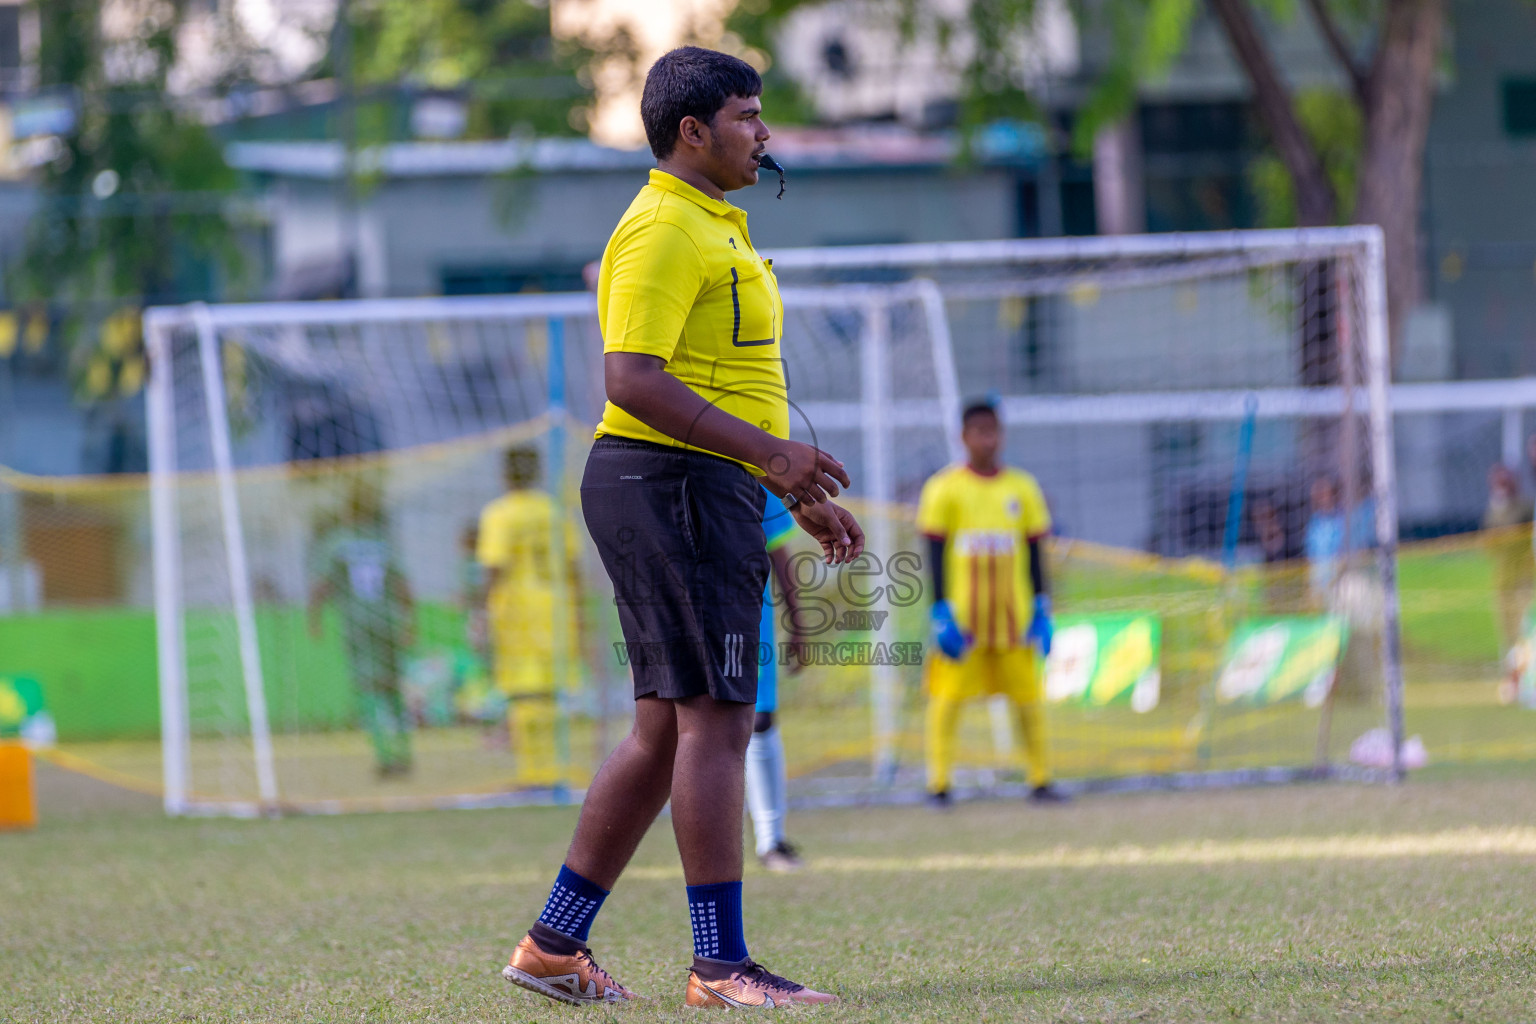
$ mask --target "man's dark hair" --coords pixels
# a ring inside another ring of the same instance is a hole
[[[961,417],[962,429],[968,426],[974,418],[981,416],[989,416],[996,420],[1000,420],[996,403],[988,398],[971,402],[964,409]]]
[[[760,96],[763,82],[757,71],[744,61],[728,54],[694,46],[684,46],[666,53],[653,64],[646,77],[641,100],[641,113],[650,147],[657,161],[668,158],[676,147],[681,120],[688,115],[709,124],[731,96],[747,98]]]
[[[541,461],[538,449],[531,446],[521,446],[508,449],[504,456],[504,472],[507,483],[512,487],[521,488],[533,487],[539,482],[541,474]]]

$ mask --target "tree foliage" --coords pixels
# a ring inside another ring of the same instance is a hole
[[[1298,90],[1294,100],[1298,119],[1317,151],[1338,203],[1338,216],[1341,222],[1349,222],[1353,216],[1362,143],[1363,121],[1359,105],[1339,89],[1316,87]],[[1272,152],[1267,150],[1256,155],[1249,164],[1248,176],[1256,204],[1260,227],[1286,227],[1295,225],[1299,219],[1294,183],[1283,162]]]
[[[16,293],[23,299],[82,298],[167,300],[175,297],[178,262],[194,256],[226,256],[220,199],[237,184],[214,138],[196,117],[163,99],[167,76],[175,61],[175,37],[181,11],[177,5],[130,0],[132,30],[113,39],[104,38],[96,0],[47,0],[36,5],[41,24],[38,71],[40,89],[72,107],[74,129],[59,137],[55,157],[38,170],[41,210],[33,220]]]
[[[1088,73],[1073,85],[1087,90],[1074,105],[1073,149],[1085,155],[1099,132],[1131,114],[1142,87],[1164,75],[1187,48],[1197,19],[1207,12],[1224,35],[1238,67],[1248,81],[1254,108],[1267,140],[1267,153],[1253,163],[1251,179],[1265,223],[1321,225],[1356,219],[1381,225],[1385,235],[1389,315],[1395,337],[1420,294],[1418,210],[1422,195],[1422,163],[1449,0],[961,0],[941,6],[919,0],[839,0],[852,19],[898,18],[907,40],[939,41],[960,84],[961,127],[969,131],[995,117],[1029,115],[1032,90],[1022,44],[1046,2],[1065,3],[1079,26]],[[1304,17],[1336,66],[1344,88],[1294,88],[1274,56],[1265,24],[1288,24]],[[746,0],[748,14],[733,23],[758,34],[757,45],[769,45],[775,27],[810,0]]]
[[[238,274],[242,264],[226,205],[237,180],[211,133],[191,111],[164,100],[168,77],[175,65],[183,4],[164,0],[120,0],[110,25],[104,25],[99,0],[35,0],[40,27],[37,72],[40,93],[71,111],[72,127],[55,138],[51,158],[36,171],[38,207],[29,223],[20,261],[10,269],[8,291],[14,302],[33,308],[32,317],[54,321],[56,339],[72,348],[71,363],[79,390],[89,399],[136,390],[144,375],[136,329],[125,332],[140,305],[205,297],[213,279]]]
[[[962,3],[937,5],[919,0],[852,0],[842,5],[861,23],[879,22],[896,27],[903,44],[935,43],[959,84],[960,127],[968,131],[1000,118],[1039,119],[1044,108],[1033,87],[1040,80],[1030,41],[1048,0],[966,0]],[[1102,33],[1113,45],[1080,115],[1073,142],[1086,153],[1094,130],[1123,116],[1134,103],[1139,85],[1165,74],[1184,49],[1200,0],[1068,0],[1067,7],[1082,30]],[[750,45],[772,52],[777,31],[798,9],[823,5],[827,0],[741,0],[726,25]],[[769,74],[786,89],[786,76]],[[803,99],[794,109],[809,110]]]
[[[403,86],[463,93],[468,101],[467,134],[471,137],[503,137],[512,131],[542,135],[568,135],[584,133],[593,99],[593,85],[589,69],[594,62],[634,53],[634,42],[625,30],[583,33],[572,39],[556,40],[551,31],[549,4],[523,0],[354,0],[349,9],[353,74],[359,87]],[[337,63],[334,45],[330,65]]]
[[[940,43],[959,82],[960,127],[967,132],[998,118],[1041,118],[1042,104],[1032,88],[1024,44],[1047,0],[966,0],[957,4],[936,5],[919,0],[855,0],[844,7],[862,21],[896,22],[908,45],[919,39]],[[1075,110],[1070,146],[1080,158],[1090,154],[1095,134],[1133,112],[1142,87],[1162,80],[1188,47],[1191,31],[1202,13],[1205,0],[1065,0],[1085,40],[1092,69],[1085,95]],[[1336,89],[1309,88],[1294,96],[1296,116],[1323,158],[1344,218],[1352,208],[1363,123],[1358,95]],[[1289,24],[1309,12],[1326,18],[1334,43],[1349,50],[1351,74],[1361,70],[1351,40],[1370,36],[1382,0],[1243,0],[1276,24]],[[776,31],[799,9],[820,5],[827,0],[741,0],[727,25],[753,46],[772,50]],[[1296,199],[1285,166],[1270,154],[1257,160],[1252,176],[1265,224],[1295,223]],[[787,91],[793,85],[777,75],[774,83]],[[802,96],[794,109],[809,109]]]
[[[238,294],[247,282],[238,217],[240,178],[223,159],[221,140],[199,104],[217,103],[229,90],[296,83],[259,80],[264,55],[244,32],[237,5],[156,0],[30,0],[39,25],[36,63],[38,98],[67,108],[71,124],[53,139],[50,157],[33,171],[38,200],[18,261],[7,269],[6,294],[28,324],[49,323],[54,340],[70,348],[72,375],[82,396],[93,399],[135,390],[143,375],[140,342],[123,328],[144,305]],[[552,38],[549,6],[536,0],[352,0],[337,7],[346,20],[333,26],[320,62],[298,73],[299,80],[331,79],[344,69],[353,95],[351,141],[358,146],[398,139],[410,97],[424,91],[446,90],[465,98],[469,138],[505,137],[510,131],[552,136],[581,133],[594,96],[589,68],[605,60],[634,60],[635,44],[625,30],[587,32],[565,43]],[[202,21],[198,42],[204,86],[188,96],[180,47],[193,17]]]

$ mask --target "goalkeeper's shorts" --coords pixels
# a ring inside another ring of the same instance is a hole
[[[958,661],[938,656],[926,658],[926,689],[931,698],[957,702],[1000,694],[1022,703],[1038,703],[1042,698],[1042,674],[1039,656],[1032,646],[1001,649],[974,648]]]
[[[611,580],[625,642],[623,656],[633,674],[635,695],[678,699],[707,694],[721,701],[756,703],[758,684],[758,642],[763,595],[770,567],[761,526],[766,492],[742,465],[711,454],[607,435],[595,442],[588,459],[581,490],[584,519]]]

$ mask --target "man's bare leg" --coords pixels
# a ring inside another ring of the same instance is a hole
[[[607,758],[588,789],[565,862],[569,868],[605,889],[611,889],[635,852],[636,848],[668,799],[673,783],[674,761],[679,735],[674,706],[682,702],[648,696],[636,699],[633,730]]]
[[[745,780],[745,757],[755,717],[754,704],[717,701],[707,695],[676,702],[677,739],[672,788],[672,817],[687,884],[695,950],[684,1002],[689,1006],[737,1007],[836,1002],[836,997],[807,988],[766,971],[749,958],[741,923],[741,882],[743,870],[743,811]]]
[[[688,886],[740,881],[743,875],[742,827],[745,777],[745,752],[750,739],[755,710],[753,704],[717,701],[706,694],[674,702],[676,713],[676,750],[671,789],[673,826]]]
[[[633,730],[607,758],[588,791],[568,853],[541,916],[515,950],[502,975],[519,986],[558,1001],[576,1004],[623,1001],[636,997],[594,962],[586,947],[587,932],[593,918],[669,796],[677,739],[676,719],[672,701],[651,697],[637,698]]]

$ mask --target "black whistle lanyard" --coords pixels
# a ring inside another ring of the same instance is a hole
[[[779,180],[779,190],[776,198],[782,200],[787,186],[784,168],[766,152],[757,157],[757,161],[760,167],[771,170],[777,173]]]

